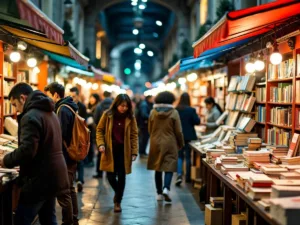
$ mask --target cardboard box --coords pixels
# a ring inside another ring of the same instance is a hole
[[[198,178],[200,178],[200,173],[201,175],[200,171],[200,168],[196,167],[197,166],[192,166],[191,169],[191,179],[194,180]]]
[[[222,225],[223,219],[223,209],[221,208],[213,208],[210,204],[206,204],[205,207],[205,225]]]
[[[232,215],[232,225],[246,225],[246,215],[240,214],[235,214],[237,215]]]

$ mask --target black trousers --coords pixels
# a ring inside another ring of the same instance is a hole
[[[104,172],[100,170],[101,156],[101,154],[98,150],[97,157],[96,172],[97,175],[102,176],[103,173]]]
[[[121,203],[123,196],[125,188],[126,178],[125,166],[124,151],[124,145],[120,144],[113,144],[113,148],[114,168],[114,172],[108,172],[107,175],[108,180],[115,193],[115,199],[114,199],[116,203]]]
[[[146,149],[148,142],[149,138],[149,134],[148,129],[147,127],[141,127],[139,130],[139,153],[142,154],[146,154]]]

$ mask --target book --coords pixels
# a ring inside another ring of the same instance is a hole
[[[272,124],[284,126],[288,126],[288,127],[292,126],[292,108],[290,107],[287,108],[283,107],[273,107],[272,109],[271,107],[270,114],[271,116],[270,121]]]
[[[270,209],[270,204],[269,199],[262,199],[257,202],[259,207],[266,211],[269,211]]]
[[[292,157],[296,155],[299,145],[300,135],[298,133],[294,133],[293,137],[290,144],[289,149],[287,156],[288,157]]]
[[[281,161],[283,165],[300,165],[300,156],[296,156],[298,157],[285,157],[281,158]]]
[[[259,169],[263,172],[268,175],[276,175],[280,176],[281,173],[288,172],[288,169],[277,166],[273,165],[275,166],[263,166]]]
[[[251,187],[250,186],[249,191],[247,195],[253,200],[258,200],[266,198],[270,198],[270,197],[272,190],[271,188],[263,188]]]
[[[244,117],[241,122],[238,126],[238,129],[241,130],[245,132],[251,132],[251,131],[256,123],[256,121],[248,117]]]
[[[300,103],[300,92],[298,91],[296,91],[296,100],[295,98],[296,103]],[[296,80],[296,90],[300,90],[300,80]],[[298,71],[300,71],[299,68]],[[300,67],[300,64],[299,65]]]
[[[266,102],[266,88],[264,87],[257,87],[256,90],[256,97],[258,102]]]
[[[231,171],[249,171],[249,168],[244,166],[243,164],[237,164],[235,165],[222,165],[221,168],[221,172],[224,174],[226,174]]]
[[[291,103],[292,101],[293,93],[292,88],[293,90],[293,85],[289,83],[278,83],[278,86],[276,87],[270,87],[270,102],[279,103]]]
[[[221,116],[217,119],[215,123],[218,125],[222,124],[225,119],[228,115],[229,114],[228,110],[227,110],[223,112]]]
[[[240,76],[232,76],[228,87],[228,92],[235,91],[236,91],[238,83],[239,83],[241,79]]]
[[[255,174],[249,178],[249,181],[248,181],[251,187],[271,187],[273,183],[273,180],[266,175],[264,174]]]
[[[300,186],[283,186],[273,185],[272,187],[271,198],[281,198],[285,197],[300,196]]]
[[[286,186],[300,186],[300,180],[286,180],[286,179],[284,180],[274,179],[273,182],[275,185]]]
[[[280,179],[283,179],[296,180],[300,179],[300,174],[296,172],[288,172],[286,173],[281,173],[280,175]]]
[[[273,145],[284,145],[288,146],[290,141],[291,136],[291,132],[287,130],[275,127],[272,128],[267,130],[268,142],[268,144]]]

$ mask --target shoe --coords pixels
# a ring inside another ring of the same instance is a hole
[[[119,203],[115,203],[114,206],[114,212],[117,213],[123,212],[122,211],[121,204]]]
[[[78,181],[77,184],[77,190],[78,192],[82,192],[83,190],[83,186],[82,182]]]
[[[159,201],[163,201],[164,200],[164,196],[162,194],[158,194],[156,198],[158,202]]]
[[[171,198],[169,196],[169,190],[166,188],[164,188],[163,192],[164,200],[167,202],[172,202]]]
[[[97,174],[92,176],[94,177],[92,178],[98,179],[103,177],[103,175],[101,174]]]
[[[182,177],[180,174],[177,178],[176,183],[175,182],[176,186],[180,186],[182,182]]]

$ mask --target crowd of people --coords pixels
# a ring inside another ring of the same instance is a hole
[[[191,107],[190,96],[186,93],[182,93],[178,105],[174,108],[175,96],[170,92],[161,92],[156,97],[146,96],[144,100],[133,102],[127,94],[119,94],[114,100],[109,92],[104,92],[102,102],[98,94],[92,94],[86,107],[80,100],[80,92],[77,87],[71,88],[69,96],[66,96],[64,87],[56,82],[45,87],[44,92],[34,91],[27,83],[18,83],[12,89],[8,97],[12,104],[19,113],[18,118],[19,127],[18,131],[19,147],[0,160],[0,166],[8,168],[20,166],[20,172],[17,182],[21,190],[18,206],[15,215],[15,224],[30,225],[37,214],[41,224],[56,224],[55,203],[56,199],[62,209],[62,220],[64,225],[78,224],[78,207],[76,191],[74,184],[77,181],[77,191],[82,192],[84,181],[84,167],[94,167],[94,149],[97,149],[97,160],[94,178],[98,179],[103,177],[104,170],[115,195],[113,199],[114,205],[114,212],[122,212],[121,204],[124,193],[126,181],[126,175],[132,172],[132,164],[138,156],[147,157],[147,169],[155,171],[154,175],[158,201],[171,202],[170,192],[173,173],[177,172],[176,186],[183,182],[183,161],[186,160],[185,182],[191,182],[191,151],[187,143],[197,138],[194,126],[200,124],[200,119],[195,109]],[[75,121],[77,117],[76,111],[84,120],[90,131],[90,147],[85,159],[78,161],[71,157],[68,147],[71,143]],[[217,127],[215,122],[222,112],[221,108],[215,102],[213,98],[209,97],[205,100],[208,112],[206,122],[201,124],[207,127],[207,134]]]

